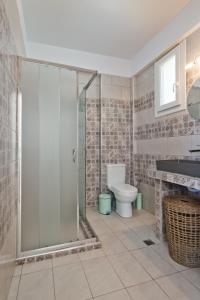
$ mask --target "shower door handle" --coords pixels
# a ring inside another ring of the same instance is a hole
[[[77,152],[75,148],[73,148],[72,151],[72,158],[74,163],[76,163],[76,154]]]

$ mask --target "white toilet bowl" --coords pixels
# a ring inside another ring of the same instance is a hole
[[[125,183],[125,171],[126,165],[124,164],[108,164],[107,167],[107,185],[108,189],[114,193],[116,200],[116,211],[120,216],[125,217],[131,217],[132,215],[132,202],[134,202],[136,198],[138,192],[137,188],[131,185]]]
[[[138,192],[137,188],[128,184],[120,184],[116,186],[112,186],[111,189],[115,196],[116,200],[116,211],[120,216],[125,217],[131,217],[132,215],[132,204],[135,200]]]

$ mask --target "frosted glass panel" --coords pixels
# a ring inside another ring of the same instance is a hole
[[[62,69],[60,71],[60,202],[61,208],[60,213],[61,229],[60,238],[62,243],[66,242],[66,238],[69,240],[73,240],[76,235],[77,229],[77,183],[77,161],[76,157],[77,147],[77,96],[75,86],[76,88],[76,72]]]
[[[59,153],[60,145],[59,147],[60,133],[60,118],[59,75],[59,71],[57,67],[45,66],[40,66],[39,97],[39,110],[38,114],[39,120],[39,145],[40,143],[39,152],[39,205],[40,227],[40,247],[44,247],[54,245],[59,243],[60,215],[60,157]]]
[[[39,248],[39,193],[38,195],[39,187],[39,180],[38,182],[39,172],[38,168],[39,162],[39,141],[38,137],[39,127],[39,118],[38,114],[39,106],[38,100],[39,74],[39,65],[27,62],[22,64],[22,71],[21,86],[23,106],[22,107],[22,170],[21,179],[22,183],[21,190],[22,195],[21,218],[21,235],[22,251]]]
[[[77,162],[76,158],[77,138],[77,109],[76,86],[76,72],[58,68],[53,66],[41,65],[24,61],[22,69],[22,81],[21,85],[22,95],[22,199],[21,208],[22,214],[21,219],[22,251],[31,250],[65,243],[77,239]]]
[[[176,78],[176,56],[174,55],[172,55],[161,65],[160,70],[161,74],[160,75],[161,80],[160,83],[160,105],[164,105],[174,101],[176,100],[176,84],[175,86]]]
[[[84,88],[79,98],[79,108],[78,113],[79,111],[78,123],[79,127],[78,128],[79,135],[78,136],[78,150],[79,170],[79,181],[78,185],[79,203],[79,212],[81,217],[85,218],[86,214],[86,190],[85,192],[86,184],[86,178],[85,151],[86,135],[85,137],[86,129],[86,91]]]

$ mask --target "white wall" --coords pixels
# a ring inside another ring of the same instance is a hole
[[[132,60],[129,60],[106,56],[58,47],[42,44],[28,42],[25,30],[23,14],[20,3],[20,0],[4,0],[5,2],[8,16],[17,46],[18,54],[33,58],[71,65],[77,67],[95,70],[112,75],[130,77],[136,73],[154,60],[167,49],[178,42],[192,30],[200,24],[200,0],[191,0],[187,6],[160,32],[151,40],[134,56]]]
[[[186,7],[160,32],[153,38],[134,56],[132,60],[128,60],[89,53],[73,50],[45,45],[32,43],[28,43],[28,56],[34,58],[48,60],[84,68],[96,70],[102,73],[127,77],[132,76],[153,61],[167,49],[174,45],[181,40],[200,25],[200,0],[191,0]]]
[[[191,0],[187,6],[159,33],[151,40],[145,45],[145,47],[138,52],[133,59],[131,63],[131,71],[132,75],[136,74],[139,71],[154,60],[165,51],[172,46],[178,42],[182,39],[197,27],[200,25],[200,0]]]
[[[42,44],[29,42],[27,44],[27,57],[37,59],[59,63],[77,67],[87,69],[95,70],[99,72],[99,73],[103,73],[120,76],[129,77],[131,76],[130,61],[128,60],[106,56],[85,52],[74,50]]]

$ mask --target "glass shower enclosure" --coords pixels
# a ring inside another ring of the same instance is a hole
[[[86,162],[85,153],[86,133],[86,89],[84,88],[81,93],[79,97],[79,103],[78,110],[79,108],[78,129],[78,143],[79,141],[78,148],[78,152],[79,170],[78,174],[79,188],[79,214],[81,218],[85,219],[86,217],[86,203],[85,199],[86,195]]]
[[[20,127],[21,137],[20,141],[21,149],[20,167],[21,179],[21,191],[19,240],[18,255],[21,256],[26,255],[30,252],[48,250],[66,246],[70,242],[77,241],[79,228],[79,213],[85,219],[85,187],[86,183],[85,174],[85,137],[86,89],[83,89],[80,97],[78,97],[77,90],[77,71],[51,64],[47,64],[34,61],[23,60],[21,70],[20,95],[21,120]],[[90,77],[95,77],[92,73]]]

